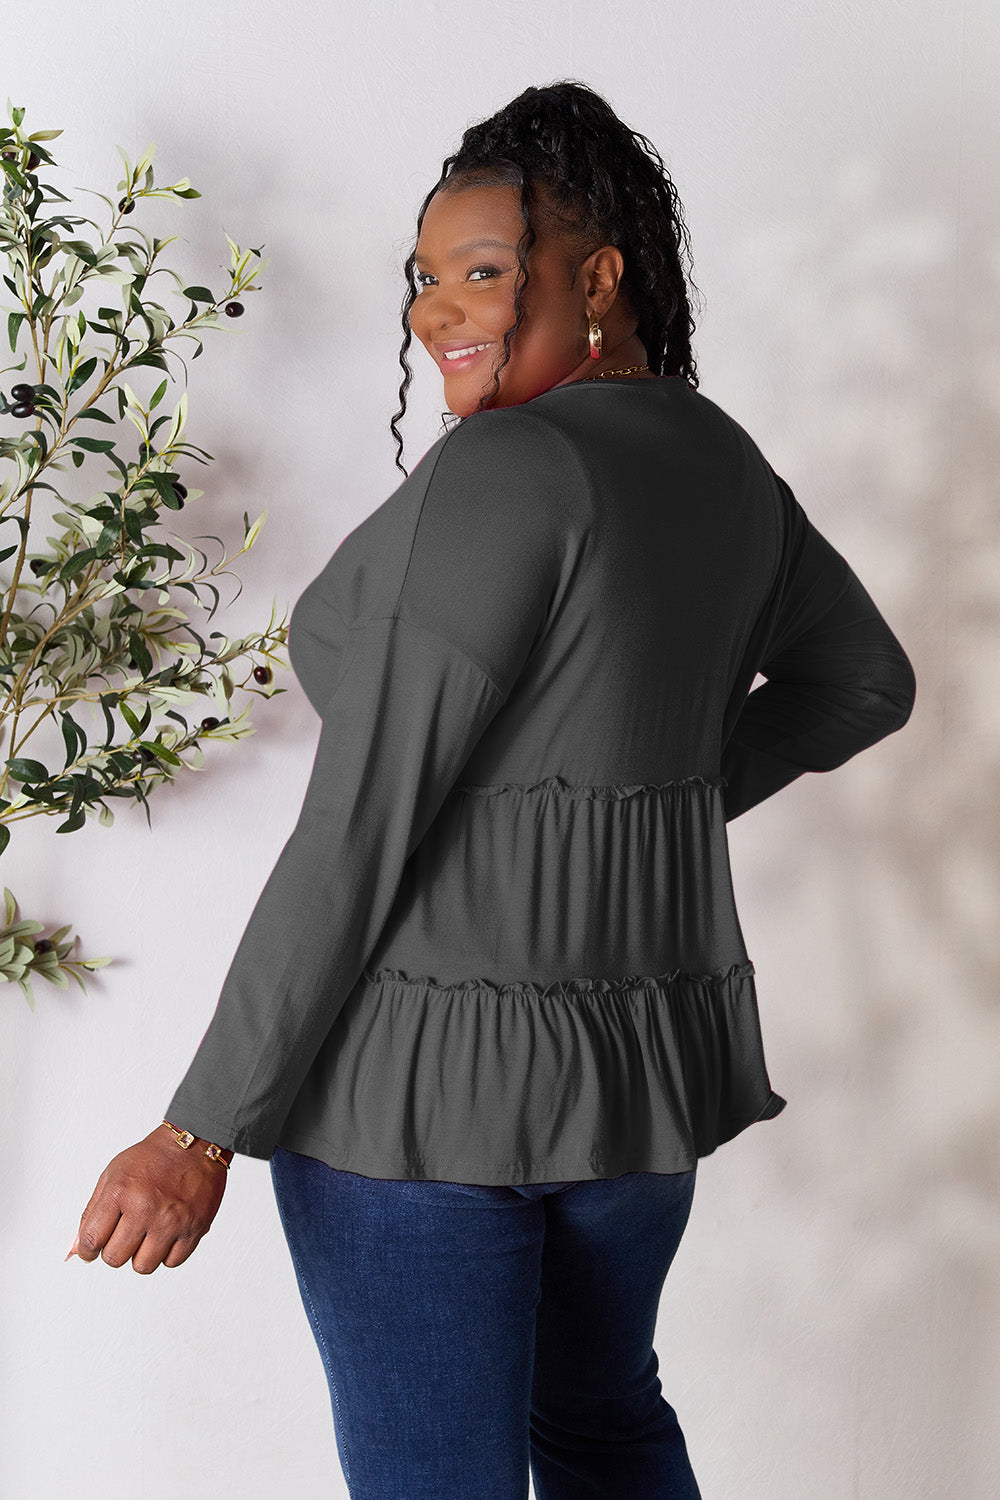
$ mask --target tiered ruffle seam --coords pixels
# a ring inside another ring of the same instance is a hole
[[[450,994],[469,989],[498,995],[507,992],[526,993],[538,998],[661,988],[673,982],[706,984],[753,975],[756,969],[750,959],[707,974],[695,974],[678,969],[659,975],[635,975],[610,978],[585,976],[554,980],[546,983],[529,979],[497,982],[481,977],[464,977],[460,980],[443,984],[431,976],[412,976],[401,970],[386,968],[364,971],[364,979],[374,983],[393,983]]]
[[[620,800],[644,793],[697,786],[724,789],[728,784],[725,778],[708,778],[697,775],[656,783],[620,784],[576,784],[567,782],[559,776],[553,775],[534,783],[455,783],[454,791],[465,795],[488,796],[510,793],[524,793],[542,790],[555,792],[568,797],[596,800]]]

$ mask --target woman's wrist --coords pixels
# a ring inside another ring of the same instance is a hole
[[[191,1132],[177,1126],[171,1122],[163,1120],[160,1128],[164,1127],[180,1148],[187,1150],[195,1150],[200,1154],[204,1154],[211,1160],[221,1163],[227,1170],[235,1152],[230,1148],[224,1148],[213,1142],[195,1135]]]

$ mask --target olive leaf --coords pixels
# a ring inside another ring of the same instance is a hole
[[[268,261],[225,236],[231,257],[221,295],[157,261],[178,236],[152,238],[127,218],[148,198],[199,198],[186,176],[171,185],[155,186],[152,143],[134,165],[119,145],[124,168],[115,199],[95,193],[110,212],[108,225],[66,212],[67,197],[50,181],[56,162],[47,146],[62,130],[23,131],[24,110],[8,102],[9,125],[0,125],[0,261],[14,304],[5,306],[7,343],[15,360],[0,372],[0,599],[0,856],[19,820],[44,814],[57,817],[56,833],[74,833],[91,818],[109,829],[117,802],[139,802],[150,825],[149,796],[182,772],[202,769],[205,741],[237,741],[254,732],[247,705],[238,712],[231,701],[238,690],[267,699],[286,690],[275,685],[275,667],[286,671],[287,624],[272,605],[266,627],[234,640],[205,628],[220,607],[219,580],[228,575],[240,581],[230,565],[255,543],[268,516],[244,517],[242,543],[232,554],[214,533],[189,539],[166,530],[164,520],[204,497],[181,477],[214,457],[188,439],[187,365],[175,345],[192,339],[200,356],[204,331],[234,325]],[[68,926],[40,939],[43,923],[17,920],[15,898],[6,890],[6,928],[0,932],[0,979],[19,982],[32,1008],[31,973],[60,986],[110,959],[68,960]],[[84,502],[64,494],[58,475],[103,465],[104,485]],[[154,276],[163,273],[185,307],[172,313],[151,295]],[[144,367],[166,373],[144,400],[137,375]],[[172,408],[166,392],[181,368],[185,387]],[[51,738],[43,749],[25,744],[44,728]]]

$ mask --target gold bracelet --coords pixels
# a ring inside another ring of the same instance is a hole
[[[164,1119],[161,1123],[169,1129],[183,1149],[188,1149],[193,1143],[198,1138],[189,1131],[181,1131]],[[222,1155],[223,1148],[214,1143],[209,1143],[206,1147],[204,1154],[213,1160],[218,1161],[228,1170],[230,1165]]]

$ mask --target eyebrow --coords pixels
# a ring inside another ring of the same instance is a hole
[[[475,249],[487,247],[503,249],[516,253],[516,247],[496,239],[488,238],[465,243],[448,252],[447,259],[455,259]],[[414,261],[426,264],[427,257],[417,251]]]

